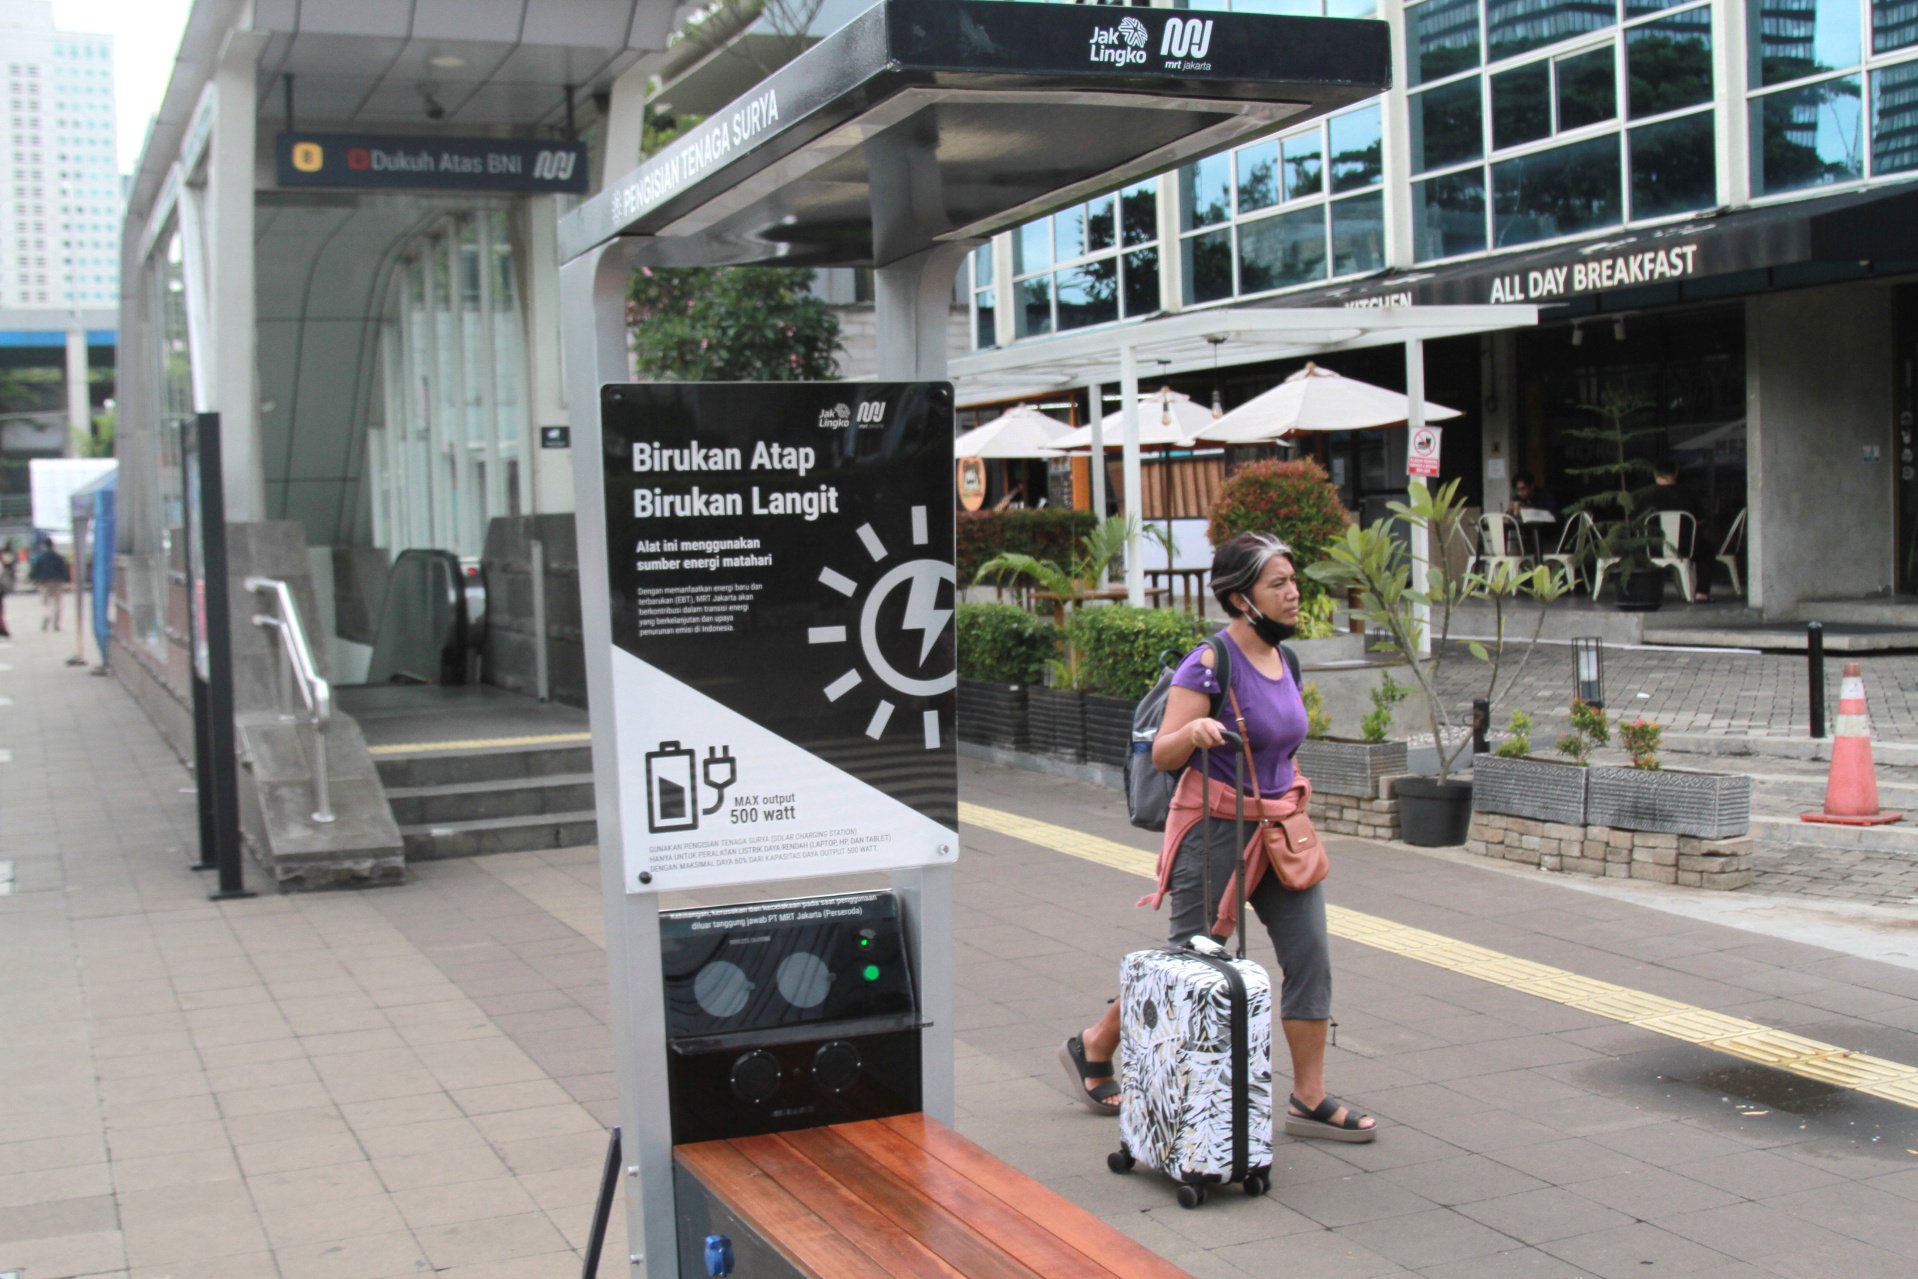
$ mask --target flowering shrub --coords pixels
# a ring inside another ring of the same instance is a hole
[[[1620,722],[1617,726],[1617,731],[1622,743],[1630,754],[1633,768],[1641,770],[1658,770],[1662,765],[1656,753],[1661,743],[1662,730],[1658,722],[1642,719]]]
[[[1324,469],[1311,459],[1252,463],[1240,469],[1225,482],[1213,505],[1207,535],[1215,547],[1239,533],[1258,531],[1274,533],[1292,546],[1299,566],[1302,598],[1309,601],[1325,591],[1320,583],[1302,573],[1304,568],[1326,558],[1326,549],[1347,528],[1344,508]]]

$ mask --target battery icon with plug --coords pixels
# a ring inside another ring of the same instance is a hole
[[[696,775],[696,753],[675,741],[662,741],[657,749],[644,756],[647,791],[649,801],[648,828],[651,833],[697,829],[699,822]]]

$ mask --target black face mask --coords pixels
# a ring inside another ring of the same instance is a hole
[[[1297,630],[1296,626],[1289,626],[1267,617],[1251,606],[1248,601],[1245,615],[1255,634],[1262,640],[1275,648],[1295,635]]]

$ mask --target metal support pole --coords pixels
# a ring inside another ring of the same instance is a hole
[[[1089,422],[1091,449],[1090,457],[1091,501],[1095,521],[1105,519],[1108,505],[1105,442],[1102,424],[1103,412],[1102,397],[1104,388],[1095,382],[1088,389],[1090,403]]]
[[[551,701],[549,655],[549,638],[547,632],[544,543],[539,539],[533,539],[530,544],[531,578],[537,700],[543,703]]]
[[[1810,714],[1810,735],[1814,740],[1826,737],[1826,722],[1823,626],[1821,622],[1813,621],[1806,626],[1807,644],[1807,665]]]
[[[1126,542],[1125,562],[1127,603],[1136,607],[1144,604],[1144,571],[1141,534],[1142,492],[1142,472],[1139,439],[1139,391],[1135,350],[1129,342],[1120,347],[1123,438],[1122,467],[1122,512],[1131,530]]]
[[[1425,426],[1425,375],[1423,343],[1419,338],[1405,343],[1406,391],[1408,399],[1407,441]],[[1420,525],[1413,525],[1410,534],[1412,565],[1412,582],[1415,590],[1421,590],[1426,583],[1431,551],[1429,531]],[[1414,617],[1419,629],[1418,657],[1429,656],[1432,650],[1430,631],[1431,611],[1429,604],[1415,603]],[[1422,476],[1410,481],[1425,488],[1426,480]]]

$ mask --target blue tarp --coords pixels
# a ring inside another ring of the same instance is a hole
[[[117,467],[72,493],[69,500],[74,522],[91,519],[87,548],[91,558],[90,590],[93,609],[93,628],[102,667],[108,663],[113,577],[116,549]],[[83,548],[75,546],[76,555]]]

